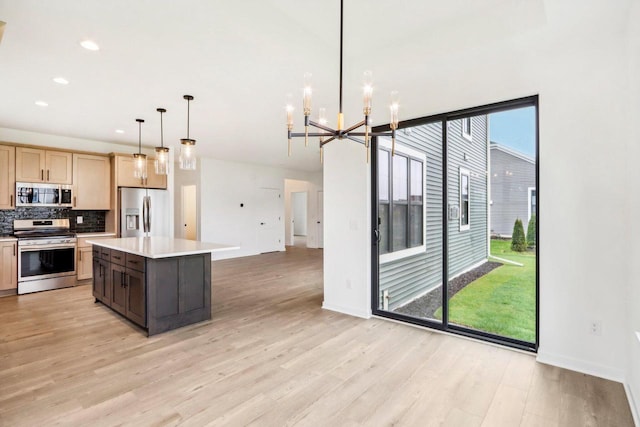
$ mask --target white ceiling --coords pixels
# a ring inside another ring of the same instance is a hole
[[[186,103],[181,96],[191,93],[191,137],[197,140],[198,155],[314,171],[320,169],[317,145],[304,150],[302,141],[296,139],[293,157],[286,158],[285,94],[300,98],[303,72],[310,71],[314,76],[314,107],[326,106],[330,120],[337,113],[338,91],[339,1],[299,0],[107,0],[0,0],[0,20],[7,22],[0,48],[0,127],[120,143],[137,144],[137,118],[146,119],[142,133],[143,145],[159,145],[159,106],[168,109],[164,117],[166,146],[178,147],[180,138],[186,137]],[[394,88],[401,92],[402,119],[425,115],[416,80],[428,78],[428,64],[443,53],[515,34],[545,21],[543,1],[501,0],[472,1],[468,0],[345,0],[345,112],[347,125],[361,120],[360,81],[363,70],[371,69],[375,77],[373,124],[387,123],[388,92]],[[87,37],[96,41],[101,49],[97,53],[85,50],[78,43]],[[70,80],[69,86],[60,86],[51,80],[60,75]],[[301,109],[297,109],[296,131],[301,131]],[[46,100],[48,107],[35,106],[35,100]],[[123,129],[125,134],[116,134],[114,129]]]

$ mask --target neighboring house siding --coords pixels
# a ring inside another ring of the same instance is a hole
[[[459,168],[464,168],[470,170],[470,230],[459,231],[459,220],[450,219],[448,223],[448,274],[450,278],[464,271],[487,258],[488,231],[487,198],[487,172],[488,168],[487,149],[487,116],[472,117],[473,129],[473,141],[468,141],[461,136],[461,120],[449,121],[448,136],[448,203],[455,206],[459,206]]]
[[[400,130],[397,135],[397,143],[424,152],[426,156],[426,184],[425,195],[426,201],[425,252],[380,265],[380,292],[389,291],[389,309],[392,310],[407,303],[440,285],[442,281],[442,199],[443,195],[442,178],[442,137],[441,122],[411,128],[410,134]],[[452,276],[485,259],[487,255],[487,191],[486,180],[487,158],[487,120],[485,115],[472,118],[474,135],[472,143],[461,137],[461,121],[450,122],[448,144],[449,158],[448,177],[448,203],[459,204],[459,192],[458,171],[461,166],[471,171],[471,225],[470,230],[459,232],[459,220],[449,220],[449,275]],[[467,154],[467,161],[462,159]]]
[[[535,188],[536,184],[535,173],[535,161],[522,159],[527,156],[518,156],[511,154],[492,143],[490,151],[491,171],[490,207],[491,217],[490,231],[492,235],[511,237],[515,220],[519,217],[522,221],[526,232],[529,216],[529,188]]]

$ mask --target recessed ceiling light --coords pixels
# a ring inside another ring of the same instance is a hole
[[[56,77],[52,79],[54,80],[53,81],[59,84],[63,85],[67,85],[69,82],[68,80],[62,77]]]
[[[80,44],[82,47],[88,50],[94,51],[98,51],[100,49],[98,44],[95,42],[91,40],[88,39],[83,41]]]
[[[35,101],[35,104],[41,107],[47,107],[48,105],[48,103],[44,101],[40,100],[36,100],[38,101]]]
[[[124,130],[118,129],[117,130],[116,128],[115,133],[122,134],[124,133]]]

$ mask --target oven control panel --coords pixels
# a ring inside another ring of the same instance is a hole
[[[65,244],[75,244],[77,239],[75,238],[44,238],[42,239],[29,239],[19,240],[18,242],[20,246],[36,246],[42,245]]]

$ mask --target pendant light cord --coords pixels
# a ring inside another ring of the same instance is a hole
[[[342,109],[343,87],[343,0],[341,0],[340,7],[340,80],[339,87],[340,85],[339,104],[339,113],[342,113]]]
[[[163,113],[162,111],[160,112],[161,116],[161,147],[165,147],[163,145]]]
[[[141,154],[141,123],[143,122],[138,122],[139,124],[139,154]]]
[[[187,99],[188,103],[188,108],[187,125],[187,139],[190,139],[189,131],[190,123],[190,119],[189,121],[190,115],[190,99]]]

